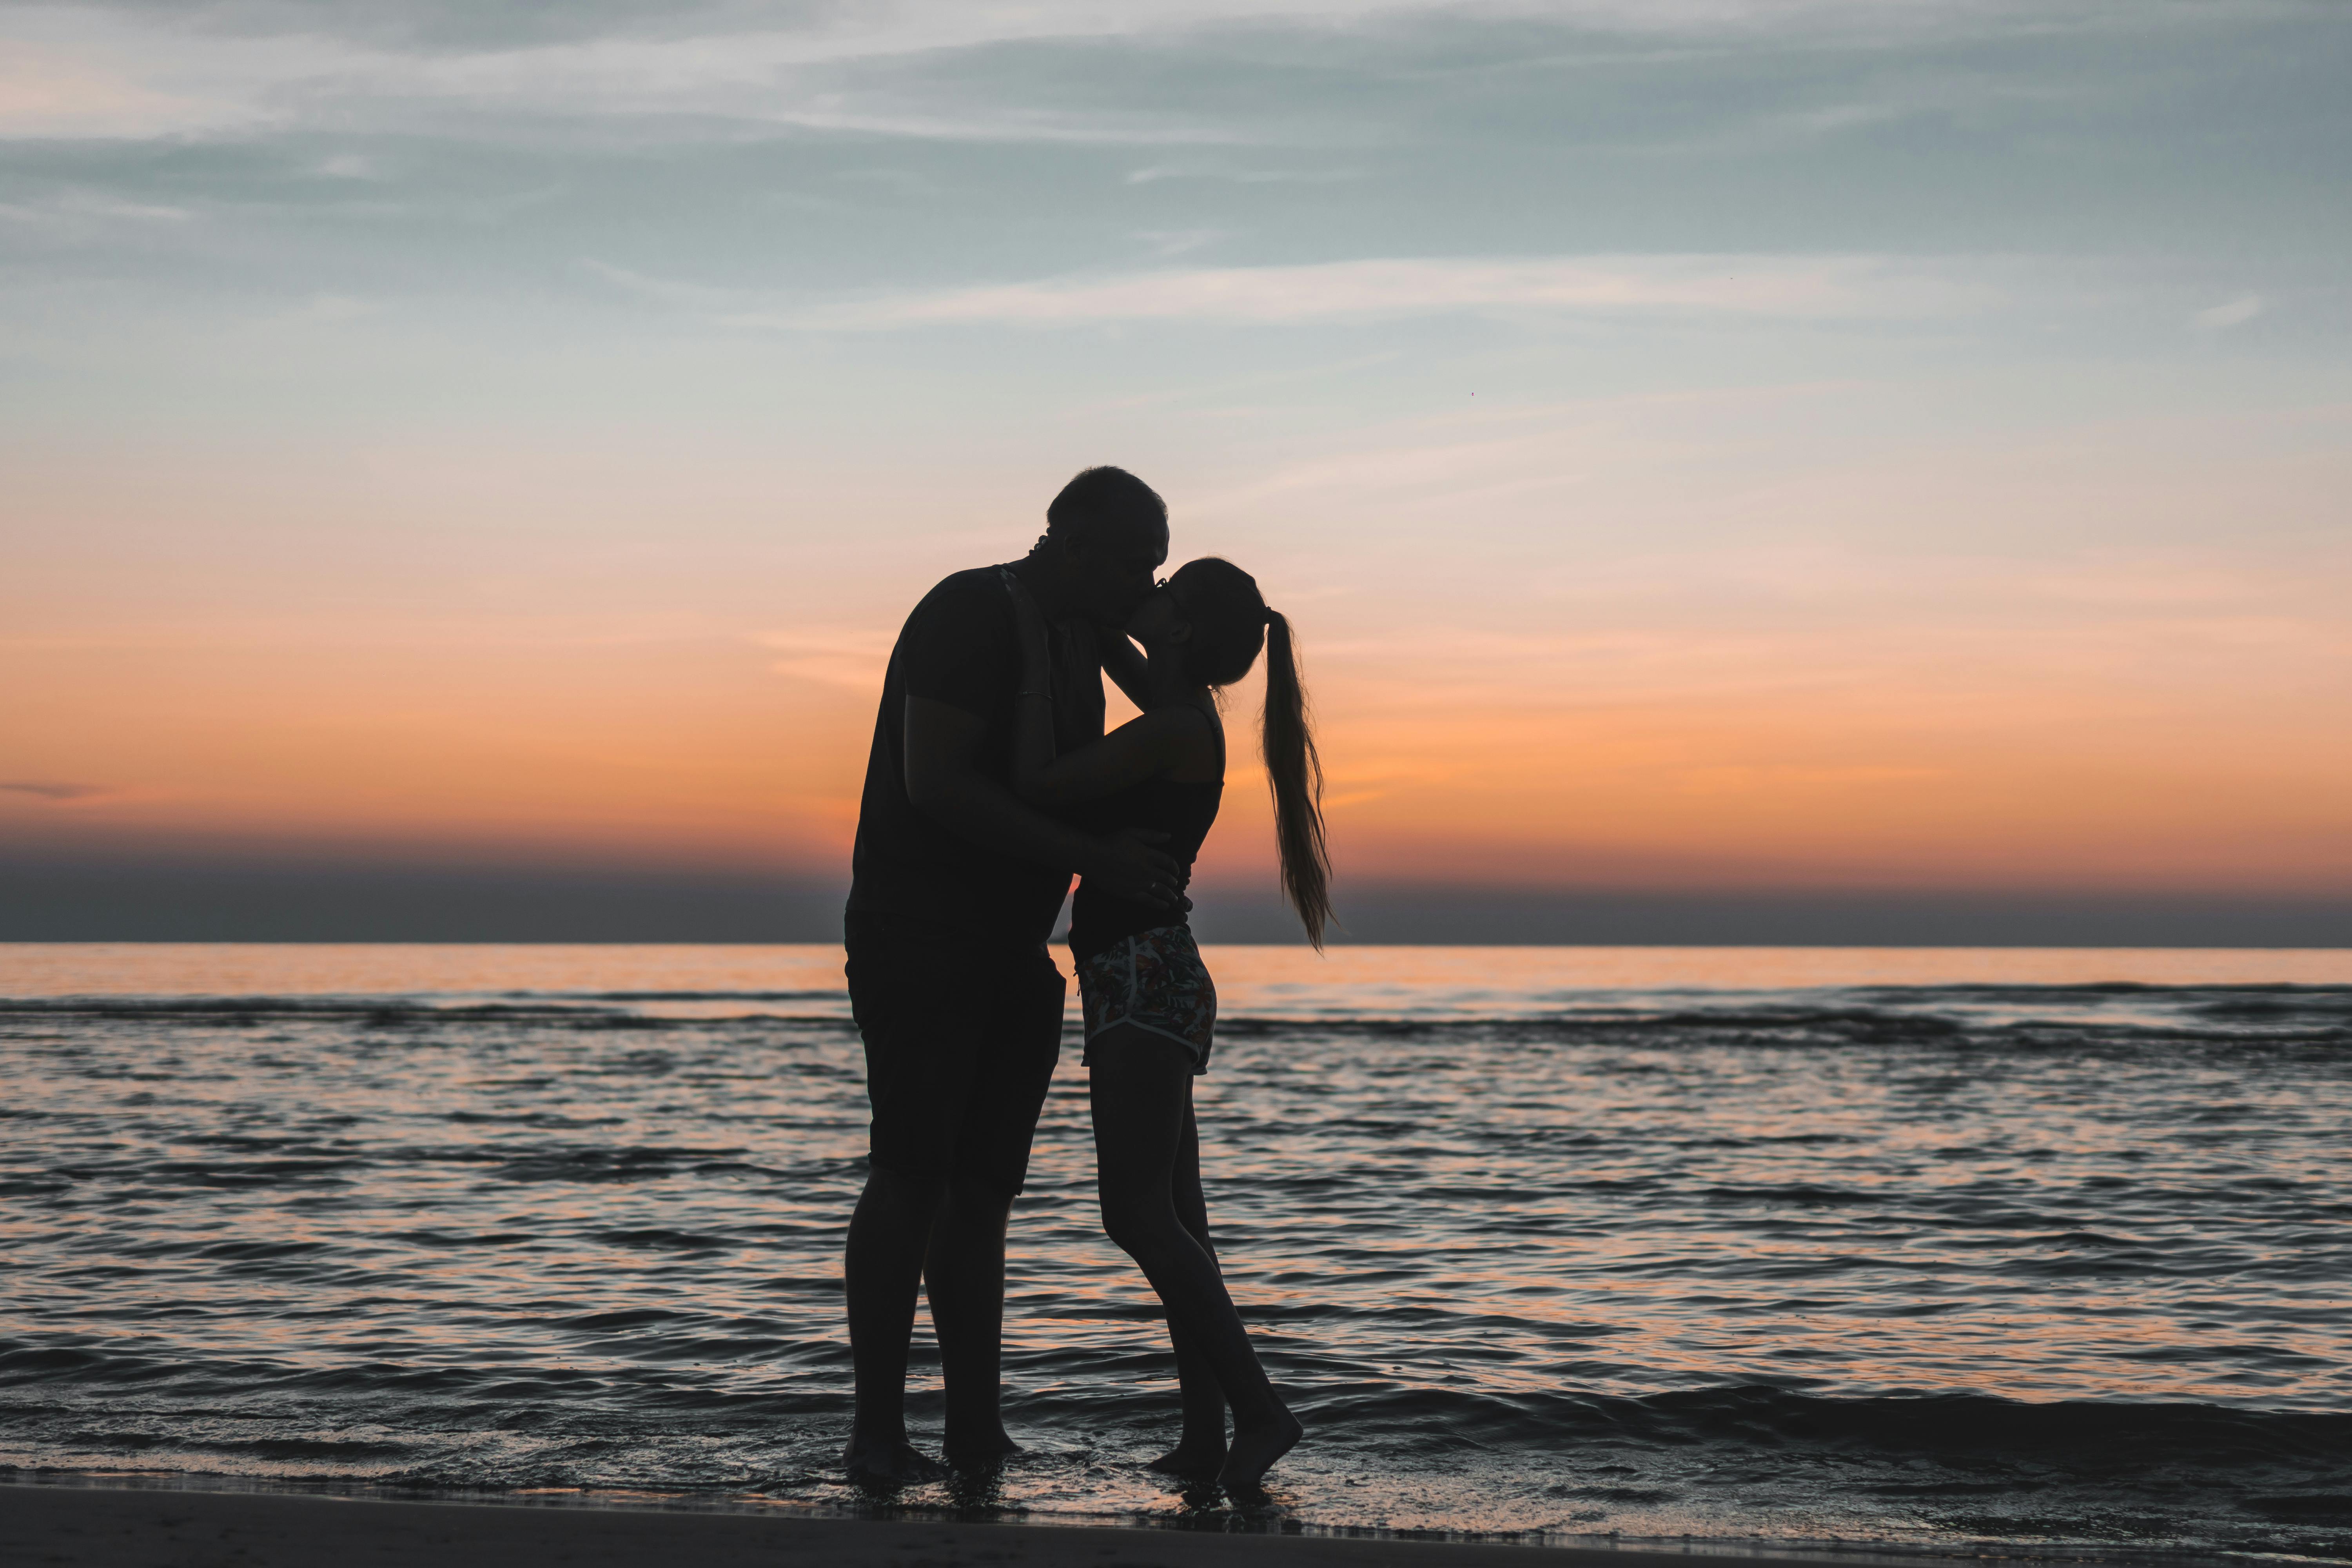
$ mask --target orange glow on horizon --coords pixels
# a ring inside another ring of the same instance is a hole
[[[2352,887],[2352,647],[2332,587],[2352,558],[2318,531],[2303,552],[2035,545],[2095,494],[2108,512],[2158,520],[2267,497],[2281,516],[2328,491],[2341,458],[2262,447],[2170,458],[2171,426],[2129,430],[2005,473],[1981,452],[1919,471],[1893,460],[1726,489],[1740,525],[1668,547],[1701,505],[1688,456],[1760,416],[1756,401],[1622,404],[1612,416],[1675,435],[1660,458],[1634,441],[1606,482],[1448,536],[1451,500],[1389,501],[1346,461],[1279,488],[1165,478],[1184,510],[1178,554],[1223,553],[1249,566],[1299,627],[1328,773],[1332,847],[1341,879],[1541,888],[1988,888],[2340,894]],[[0,587],[0,847],[368,853],[844,877],[884,659],[907,610],[945,572],[1018,553],[1032,535],[1034,475],[973,468],[971,496],[929,470],[882,495],[854,462],[802,482],[737,448],[614,445],[570,469],[551,447],[507,455],[480,441],[365,456],[358,484],[316,465],[162,452],[151,468],[28,452],[22,491],[41,543]],[[1255,753],[1255,679],[1234,694],[1231,804],[1198,873],[1205,885],[1267,885],[1273,847]],[[1803,531],[1806,517],[1898,518],[1916,501],[1943,531],[1834,539]],[[1527,414],[1526,472],[1549,474],[1566,448],[1539,440],[1552,417],[1581,442],[1583,408]],[[1948,542],[1971,511],[2011,517],[2014,538],[1962,553]],[[688,507],[705,514],[698,537],[673,544],[653,522]]]
[[[2258,712],[2206,713],[2201,744],[2181,746],[2177,710],[2080,723],[2097,690],[1975,689],[1941,694],[1916,681],[1628,700],[1535,684],[1412,693],[1367,658],[1335,651],[1315,666],[1335,854],[1343,877],[1536,887],[1927,886],[2327,891],[2352,879],[2352,823],[2318,781],[2352,775],[2347,739]],[[26,752],[48,754],[58,793],[0,792],[0,835],[18,846],[221,840],[368,843],[499,858],[765,868],[829,878],[845,870],[872,721],[870,670],[784,659],[754,640],[703,636],[593,647],[16,649],[6,727]],[[1200,871],[1207,882],[1263,881],[1272,860],[1263,780],[1249,759],[1255,689],[1232,701],[1235,761],[1227,814]]]

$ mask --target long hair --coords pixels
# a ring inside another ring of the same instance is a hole
[[[1274,800],[1282,886],[1317,952],[1332,920],[1328,891],[1330,873],[1321,807],[1323,780],[1292,629],[1286,617],[1266,606],[1253,577],[1221,558],[1204,558],[1187,563],[1169,582],[1193,632],[1183,657],[1187,675],[1220,690],[1247,675],[1263,647],[1268,666],[1259,741]]]
[[[1265,611],[1267,673],[1261,729],[1261,747],[1274,797],[1284,891],[1305,926],[1311,945],[1320,952],[1331,914],[1328,894],[1329,869],[1321,807],[1323,778],[1289,622],[1279,612]]]

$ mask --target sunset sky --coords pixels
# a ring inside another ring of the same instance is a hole
[[[1547,4],[541,4],[83,3],[0,8],[0,855],[55,879],[137,866],[345,868],[495,868],[842,885],[881,667],[900,618],[939,575],[1022,552],[1061,481],[1092,462],[1130,467],[1171,500],[1176,556],[1229,555],[1298,624],[1323,723],[1339,899],[1475,896],[2053,898],[2352,906],[2352,8],[2328,0],[1996,4],[1606,0]],[[1241,777],[1201,871],[1204,895],[1264,896],[1271,846],[1256,780]]]

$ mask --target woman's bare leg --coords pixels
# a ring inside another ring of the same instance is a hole
[[[1225,1396],[1205,1357],[1170,1318],[1168,1325],[1178,1366],[1183,1413],[1183,1432],[1177,1448],[1150,1462],[1150,1468],[1181,1476],[1214,1476],[1226,1459]],[[1214,1263],[1215,1254],[1208,1228],[1204,1194],[1200,1179],[1198,1131],[1192,1102],[1192,1081],[1188,1073],[1184,1086],[1184,1110],[1171,1184],[1172,1202],[1178,1221]]]
[[[1234,1434],[1218,1479],[1229,1486],[1252,1486],[1304,1433],[1263,1372],[1212,1253],[1178,1215],[1175,1177],[1189,1110],[1192,1058],[1180,1044],[1146,1031],[1120,1026],[1089,1041],[1090,1089],[1098,1170],[1098,1190],[1106,1232],[1139,1267],[1163,1302],[1181,1358],[1187,1344],[1234,1412]]]

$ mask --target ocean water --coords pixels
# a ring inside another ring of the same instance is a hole
[[[2352,953],[1933,950],[1211,949],[1226,1015],[1215,1071],[1198,1087],[1213,1220],[1234,1289],[1311,1434],[1252,1506],[1179,1489],[1142,1467],[1175,1430],[1173,1372],[1149,1290],[1096,1228],[1082,1072],[1071,1036],[1015,1222],[1007,1352],[1009,1423],[1029,1451],[999,1474],[903,1493],[895,1505],[1052,1519],[1446,1531],[1561,1542],[1697,1539],[2022,1552],[2162,1549],[2352,1557]],[[873,1508],[834,1468],[850,1410],[836,1258],[865,1146],[859,1054],[831,948],[88,946],[0,946],[0,1463],[16,1469],[481,1489],[650,1492],[817,1508]],[[919,1334],[914,1425],[935,1439],[940,1405],[926,1326]]]

